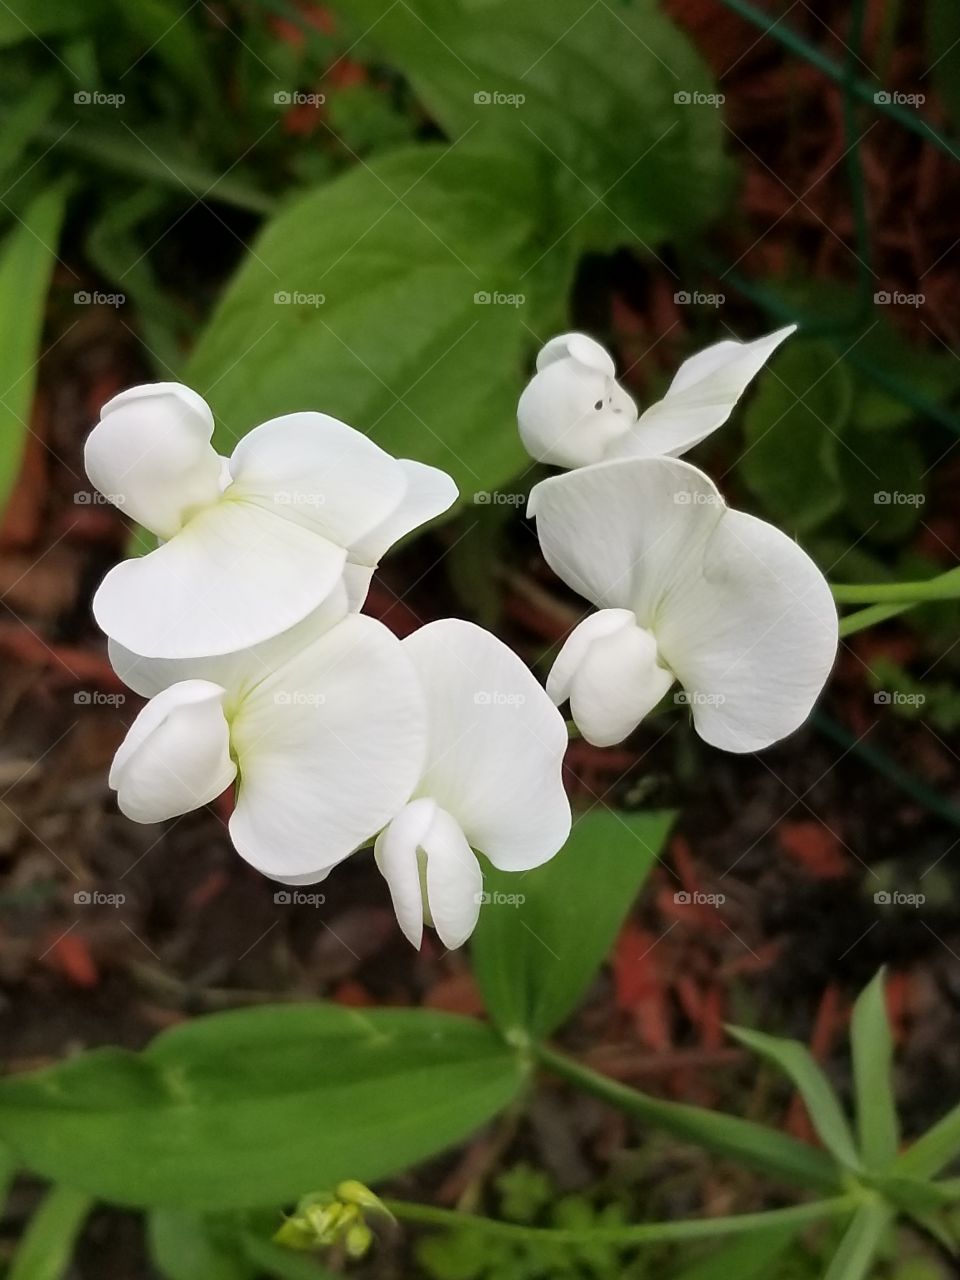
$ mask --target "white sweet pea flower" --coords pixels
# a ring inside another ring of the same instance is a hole
[[[447,949],[461,946],[474,929],[481,905],[483,878],[474,850],[481,852],[501,871],[524,871],[546,862],[563,846],[571,826],[570,808],[562,785],[561,768],[567,741],[565,724],[541,686],[517,656],[494,636],[471,623],[450,619],[428,624],[401,642],[421,678],[427,708],[427,752],[425,766],[409,801],[376,840],[375,853],[379,868],[386,879],[402,931],[416,948],[421,945],[424,922],[433,924]]]
[[[316,880],[381,829],[407,800],[424,767],[426,720],[420,679],[403,645],[380,622],[347,611],[346,591],[341,583],[321,609],[284,634],[241,652],[196,660],[143,658],[111,641],[110,658],[121,679],[150,700],[137,717],[115,757],[109,780],[123,812],[136,821],[155,822],[183,814],[213,799],[236,779],[236,804],[228,829],[240,856],[268,877],[300,883]]]
[[[574,590],[601,609],[576,626],[558,655],[546,688],[558,706],[569,699],[573,718],[588,742],[605,747],[623,740],[678,680],[686,693],[677,699],[689,705],[697,731],[710,744],[734,752],[758,751],[790,733],[805,721],[832,667],[838,642],[838,616],[827,581],[795,541],[764,521],[727,507],[714,484],[696,467],[675,459],[655,458],[606,462],[545,480],[531,491],[529,513],[536,516],[540,544],[548,564]]]
[[[614,363],[608,352],[592,338],[580,333],[565,334],[548,342],[537,357],[537,371],[521,395],[518,407],[519,433],[528,452],[539,461],[571,469],[618,457],[679,456],[695,446],[725,422],[748,385],[779,345],[797,328],[791,325],[751,342],[723,340],[692,356],[682,364],[663,398],[638,415],[636,404],[616,380]]]
[[[258,643],[297,624],[322,603],[347,569],[354,603],[361,602],[374,566],[393,541],[449,507],[458,494],[451,478],[431,467],[391,457],[363,434],[327,415],[311,412],[294,413],[265,422],[242,439],[228,460],[212,449],[213,416],[200,395],[177,383],[159,383],[127,389],[107,403],[85,446],[86,471],[97,489],[162,541],[150,554],[120,563],[107,574],[92,603],[97,622],[106,633],[137,654],[161,658],[186,658],[232,652]]]

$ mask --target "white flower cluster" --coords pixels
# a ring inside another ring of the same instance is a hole
[[[270,420],[244,436],[228,460],[215,453],[212,414],[200,396],[178,384],[163,383],[130,389],[108,402],[86,444],[86,468],[93,483],[161,541],[155,551],[111,569],[94,597],[95,618],[109,637],[111,662],[125,683],[148,699],[116,754],[109,778],[123,813],[140,822],[158,822],[196,809],[236,785],[229,834],[240,855],[267,876],[291,886],[317,882],[354,851],[376,838],[376,856],[406,936],[419,947],[425,921],[434,925],[446,947],[458,947],[475,928],[483,878],[474,849],[503,870],[523,871],[552,858],[568,837],[571,817],[560,774],[567,736],[562,718],[525,665],[495,637],[470,623],[450,619],[429,624],[401,642],[382,623],[359,613],[378,559],[403,535],[449,508],[458,493],[449,475],[416,462],[394,459],[361,433],[324,414],[305,412]]]
[[[458,495],[451,477],[434,468],[390,456],[360,432],[327,415],[302,411],[255,427],[225,459],[212,446],[214,419],[204,399],[179,383],[130,388],[106,404],[86,443],[86,469],[95,487],[158,538],[156,550],[112,568],[96,593],[93,609],[119,676],[147,701],[117,752],[109,777],[122,811],[137,822],[156,822],[189,812],[235,787],[229,834],[240,855],[267,876],[290,886],[315,883],[371,839],[405,936],[419,947],[426,921],[452,949],[471,935],[484,895],[477,850],[503,871],[525,871],[550,859],[566,841],[571,819],[560,772],[568,734],[556,706],[568,700],[574,720],[590,743],[621,742],[678,680],[701,736],[728,751],[756,751],[795,729],[808,714],[836,655],[837,618],[828,585],[795,542],[761,520],[729,509],[707,475],[675,458],[725,421],[745,387],[790,329],[752,343],[722,342],[685,362],[662,400],[639,415],[602,346],[580,333],[558,337],[544,347],[518,408],[521,435],[534,458],[573,469],[537,484],[529,498],[544,554],[556,574],[598,608],[569,635],[543,689],[513,651],[472,623],[450,619],[430,623],[402,641],[361,610],[377,562],[398,539],[449,508]]]
[[[569,635],[549,675],[547,690],[558,705],[569,700],[572,717],[588,742],[604,747],[622,741],[679,680],[699,734],[711,744],[732,752],[756,751],[789,734],[805,721],[833,665],[838,641],[837,613],[827,581],[801,547],[768,523],[728,507],[713,482],[699,469],[677,458],[725,422],[747,386],[779,344],[794,331],[794,325],[752,342],[721,341],[683,363],[664,397],[641,413],[617,380],[611,355],[591,338],[575,332],[552,339],[540,352],[536,373],[521,396],[518,413],[521,438],[535,459],[572,470],[534,486],[527,513],[535,517],[544,557],[560,578],[598,608]]]

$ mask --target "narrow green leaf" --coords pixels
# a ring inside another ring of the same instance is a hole
[[[28,92],[5,110],[3,128],[0,138],[0,174],[5,186],[9,187],[10,172],[22,159],[22,153],[36,132],[44,124],[62,94],[62,87],[54,74],[38,80]],[[11,198],[8,192],[4,192],[8,205]]]
[[[892,1068],[893,1060],[893,1044],[887,1014],[885,998],[885,976],[882,969],[860,995],[854,1006],[851,1025],[851,1040],[859,1149],[865,1166],[868,1170],[883,1169],[895,1159],[899,1145],[898,1124],[894,1100]]]
[[[889,1208],[877,1200],[864,1203],[854,1214],[823,1280],[867,1280],[893,1216]]]
[[[767,1059],[787,1074],[800,1092],[818,1134],[826,1147],[847,1168],[857,1170],[862,1167],[851,1130],[835,1093],[825,1075],[805,1045],[798,1041],[779,1038],[742,1028],[732,1027],[728,1030],[738,1041]]]
[[[11,1190],[16,1176],[18,1166],[14,1153],[6,1146],[0,1143],[0,1219],[2,1219],[4,1206]]]
[[[699,1260],[671,1276],[670,1280],[754,1280],[767,1280],[775,1274],[773,1268],[795,1238],[796,1228],[756,1230],[711,1252],[710,1256]]]
[[[79,29],[90,25],[100,16],[104,0],[89,0],[82,5],[75,4],[75,0],[6,0],[0,7],[0,48],[16,44],[30,39],[73,34]]]
[[[30,1220],[14,1257],[7,1280],[61,1280],[69,1266],[75,1241],[81,1230],[93,1203],[91,1197],[70,1187],[56,1185],[48,1193]]]
[[[46,298],[53,267],[65,206],[65,193],[63,187],[50,187],[42,192],[28,207],[0,247],[0,513],[3,509],[18,474],[25,441],[36,379],[36,371]]]
[[[562,852],[542,867],[524,874],[505,874],[490,870],[485,876],[485,890],[488,895],[472,945],[474,970],[492,1017],[505,1033],[518,1029],[538,1037],[548,1036],[576,1006],[611,946],[624,919],[663,845],[674,816],[667,812],[628,814],[598,806],[577,821]]]
[[[543,1045],[535,1045],[534,1052],[543,1065],[578,1086],[647,1124],[657,1127],[724,1157],[758,1170],[780,1180],[825,1192],[836,1192],[842,1184],[842,1172],[828,1154],[778,1131],[756,1123],[698,1107],[659,1099],[622,1085]]]
[[[270,1006],[206,1016],[162,1034],[140,1055],[114,1049],[93,1050],[42,1072],[0,1079],[0,1139],[8,1141],[26,1168],[120,1204],[209,1210],[278,1205],[348,1177],[369,1181],[394,1173],[460,1141],[514,1099],[522,1080],[517,1058],[490,1027],[470,1020],[425,1010],[356,1010],[319,1005]]]
[[[392,453],[438,466],[453,474],[467,503],[476,492],[495,490],[528,464],[516,430],[516,403],[526,375],[526,359],[545,323],[566,300],[573,267],[565,246],[551,251],[548,235],[556,209],[543,164],[477,148],[468,141],[450,149],[435,145],[404,147],[354,169],[286,206],[265,228],[233,280],[189,362],[184,379],[208,396],[218,418],[217,445],[226,453],[251,426],[285,412],[314,408],[328,412],[363,430]]]
[[[960,1156],[960,1104],[949,1112],[905,1151],[897,1160],[893,1167],[895,1173],[899,1176],[921,1179],[931,1179]]]

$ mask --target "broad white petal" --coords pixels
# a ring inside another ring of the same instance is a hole
[[[305,411],[270,420],[251,431],[237,444],[230,461],[233,483],[227,493],[279,513],[288,520],[318,532],[339,546],[349,549],[393,513],[402,501],[408,484],[402,465],[359,431],[328,415]]]
[[[613,442],[606,457],[632,457],[677,456],[692,448],[725,422],[748,385],[780,344],[797,329],[791,325],[751,342],[725,340],[697,353],[682,364],[663,399],[649,407],[627,433]]]
[[[139,822],[152,823],[186,813],[218,797],[234,779],[237,769],[230,755],[229,727],[223,711],[224,689],[206,680],[190,680],[168,688],[146,704],[133,723],[115,755],[109,776],[109,784],[117,793],[118,806],[127,817]]]
[[[438,809],[421,843],[426,855],[426,893],[429,918],[445,947],[451,950],[458,948],[470,937],[476,925],[482,900],[483,878],[478,861],[457,821],[442,808]]]
[[[101,409],[101,419],[88,436],[84,452],[85,469],[94,487],[133,519],[161,538],[171,538],[195,510],[218,500],[220,489],[221,460],[212,447],[213,419],[207,404],[194,392],[178,383],[158,383],[130,388],[111,399]]]
[[[452,477],[440,469],[411,460],[401,459],[396,461],[406,481],[405,493],[399,503],[384,521],[350,546],[350,561],[358,565],[375,566],[392,546],[410,532],[448,510],[458,498],[458,489]]]
[[[240,794],[229,827],[234,844],[244,858],[267,875],[287,877],[326,871],[367,841],[401,810],[421,774],[425,756],[425,715],[419,679],[402,645],[383,625],[368,617],[351,614],[256,686],[233,715],[231,737],[240,768]]]
[[[601,460],[611,446],[636,420],[636,406],[627,393],[615,382],[613,362],[603,348],[584,335],[572,334],[553,340],[540,354],[537,371],[521,395],[517,410],[520,435],[526,449],[536,460],[565,467],[581,467]]]
[[[699,469],[677,459],[656,458],[608,462],[557,476],[537,484],[531,493],[528,514],[535,515],[541,547],[548,564],[573,590],[601,608],[630,609],[641,626],[652,631],[657,609],[675,581],[683,577],[687,563],[699,563],[703,544],[726,507],[715,485]]]
[[[113,639],[108,641],[108,655],[114,670],[123,682],[142,696],[152,697],[172,684],[189,679],[211,680],[227,690],[226,704],[232,708],[260,682],[272,675],[345,617],[349,609],[346,587],[342,579],[320,606],[295,626],[254,646],[221,655],[174,659],[144,657],[125,648]]]
[[[260,642],[293,626],[318,607],[337,585],[345,563],[346,551],[308,528],[251,503],[225,499],[196,515],[180,533],[146,556],[122,562],[109,572],[94,597],[93,613],[101,629],[127,649],[145,657],[184,658],[231,652]]]
[[[565,842],[570,826],[570,811],[560,775],[567,739],[564,721],[524,663],[495,636],[470,623],[448,618],[423,627],[402,642],[420,675],[425,693],[428,722],[428,761],[415,794],[432,798],[456,820],[470,844],[503,870],[529,869],[551,858]]]
[[[792,539],[769,524],[744,513],[727,510],[707,543],[700,572],[689,574],[665,603],[658,622],[657,638],[661,654],[685,688],[697,730],[706,741],[727,751],[744,752],[760,750],[797,729],[808,716],[835,660],[839,622],[829,586],[816,565]]]
[[[559,703],[569,696],[572,717],[587,741],[599,747],[611,746],[624,740],[656,705],[674,682],[674,675],[659,664],[657,642],[651,633],[638,627],[633,614],[625,610],[604,610],[583,621],[567,639],[557,659],[547,685],[548,693]]]
[[[350,611],[360,612],[366,600],[375,571],[373,567],[348,562],[344,567],[342,580],[346,590]]]
[[[414,947],[420,949],[425,918],[423,861],[425,856],[419,852],[423,840],[437,812],[436,803],[428,799],[418,799],[407,804],[379,835],[374,848],[376,863],[387,882],[394,908],[401,930]]]

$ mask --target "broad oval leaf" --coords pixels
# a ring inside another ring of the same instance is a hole
[[[485,891],[488,896],[472,945],[474,969],[491,1016],[505,1032],[521,1030],[539,1038],[549,1035],[575,1007],[612,945],[621,924],[662,847],[674,816],[670,812],[622,813],[599,806],[579,818],[564,849],[546,865],[524,874],[485,873]]]
[[[535,165],[464,145],[405,147],[305,195],[279,213],[257,239],[202,336],[184,378],[209,399],[219,420],[216,441],[224,453],[255,424],[286,412],[318,408],[365,431],[393,454],[433,464],[452,473],[464,495],[495,488],[523,467],[525,459],[516,428],[516,403],[526,376],[526,356],[563,316],[572,264],[551,246],[554,209],[542,172]]]
[[[644,248],[690,235],[723,210],[731,176],[723,154],[722,98],[694,47],[652,0],[620,0],[585,5],[581,0],[500,0],[499,4],[428,0],[340,0],[343,13],[365,41],[405,74],[435,120],[455,140],[475,131],[523,154],[552,161],[561,180],[565,220],[558,233],[588,247],[601,249],[639,241]]]
[[[521,1083],[518,1061],[491,1029],[474,1021],[424,1010],[353,1010],[319,1004],[263,1007],[203,1017],[161,1035],[140,1055],[114,1049],[95,1050],[41,1072],[0,1080],[0,1134],[29,1170],[119,1204],[214,1209],[277,1205],[348,1177],[372,1182],[458,1142],[511,1101]]]

